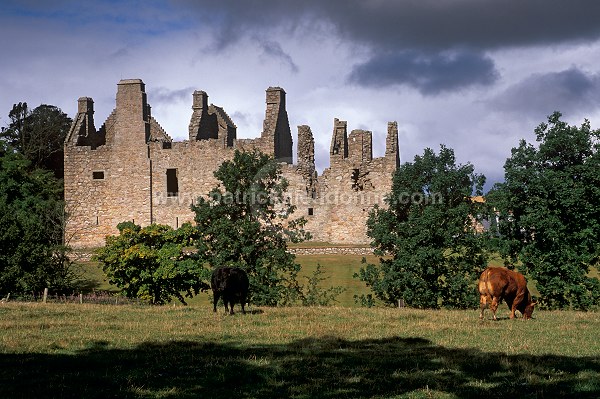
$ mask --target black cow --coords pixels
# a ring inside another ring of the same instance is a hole
[[[236,301],[241,304],[242,312],[245,314],[245,305],[247,298],[249,287],[249,280],[246,272],[240,268],[234,267],[219,267],[213,271],[211,281],[211,286],[213,293],[214,312],[217,312],[217,303],[220,297],[222,297],[226,313],[228,310],[230,314],[234,314],[233,308]]]

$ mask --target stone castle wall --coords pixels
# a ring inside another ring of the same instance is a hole
[[[319,177],[315,167],[313,134],[307,125],[298,126],[298,161],[292,164],[292,138],[285,106],[285,91],[277,87],[267,88],[265,119],[261,136],[255,139],[237,139],[235,125],[223,109],[208,102],[207,93],[194,91],[188,141],[174,142],[151,115],[151,108],[147,101],[144,84],[139,78],[119,81],[115,109],[100,129],[96,130],[93,117],[93,100],[87,96],[79,99],[78,112],[65,143],[65,198],[69,215],[64,238],[75,248],[96,247],[104,244],[105,235],[118,233],[115,226],[126,219],[142,225],[153,223],[166,224],[176,228],[194,218],[189,206],[200,196],[206,195],[218,183],[213,173],[224,160],[232,159],[235,150],[258,149],[273,156],[281,163],[283,175],[289,182],[288,196],[297,207],[295,217],[304,216],[308,222],[306,227],[317,241],[336,243],[369,244],[365,223],[369,212],[376,204],[383,205],[383,198],[390,191],[392,176],[399,163],[397,129],[396,122],[388,123],[385,157],[372,159],[372,132],[357,129],[348,136],[345,121],[334,120],[330,160],[330,166]]]

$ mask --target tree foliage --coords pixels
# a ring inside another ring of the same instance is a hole
[[[18,294],[36,294],[48,287],[54,292],[64,292],[72,287],[73,277],[62,239],[64,216],[64,205],[61,199],[62,188],[60,183],[50,172],[33,167],[30,161],[0,141],[0,292]]]
[[[127,297],[142,299],[156,305],[168,303],[172,298],[177,298],[181,303],[186,304],[184,296],[190,297],[209,287],[205,282],[207,274],[194,251],[190,251],[196,231],[189,223],[175,230],[168,226],[153,224],[143,228],[131,222],[123,222],[118,225],[119,235],[106,237],[106,245],[95,252],[95,259],[101,262],[110,283],[118,286]]]
[[[521,141],[518,147],[512,149],[511,157],[505,163],[505,182],[496,185],[488,197],[498,212],[499,228],[498,246],[503,255],[515,261],[521,261],[523,269],[536,281],[541,297],[541,304],[549,308],[564,308],[587,309],[600,303],[600,284],[597,278],[589,277],[590,266],[597,265],[600,255],[600,144],[600,134],[598,130],[592,130],[587,119],[580,127],[570,126],[561,119],[561,114],[557,112],[548,117],[548,123],[542,123],[535,129],[537,146]]]
[[[52,170],[56,177],[62,178],[64,172],[63,159],[64,153],[63,148],[64,142],[70,128],[72,120],[56,106],[43,104],[30,111],[26,102],[15,104],[9,114],[10,122],[9,126],[1,130],[0,137],[9,145],[28,159],[34,167]]]
[[[481,195],[485,177],[475,173],[472,164],[456,165],[454,151],[442,145],[439,154],[428,148],[423,155],[414,157],[414,162],[401,165],[395,173],[391,192],[386,200],[387,208],[375,208],[371,213],[367,222],[368,232],[377,254],[384,257],[380,259],[380,265],[370,264],[360,269],[357,276],[371,288],[376,297],[388,304],[394,304],[402,298],[408,306],[423,308],[437,308],[441,307],[462,308],[473,306],[478,302],[473,283],[485,266],[486,259],[481,235],[475,231],[474,219],[481,213],[481,203],[471,200],[472,194]],[[362,297],[363,303],[372,302],[372,297]]]
[[[192,207],[199,236],[197,243],[198,252],[204,261],[214,268],[222,266],[235,266],[244,269],[249,274],[251,302],[260,305],[275,305],[286,304],[301,299],[302,289],[297,279],[300,265],[295,262],[295,256],[287,251],[287,242],[298,242],[310,236],[302,229],[306,221],[302,218],[294,219],[288,218],[295,209],[284,194],[288,182],[282,178],[280,167],[273,158],[259,152],[244,152],[236,151],[233,160],[224,161],[215,173],[215,177],[220,181],[220,185],[212,190],[207,198],[200,197]]]

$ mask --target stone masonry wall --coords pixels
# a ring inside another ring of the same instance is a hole
[[[232,148],[224,147],[222,142],[215,140],[173,142],[171,149],[163,149],[159,142],[150,146],[150,154],[152,161],[153,222],[156,223],[169,225],[175,228],[186,222],[192,222],[194,216],[189,206],[199,197],[208,194],[218,183],[213,173],[223,161],[232,159],[234,152]],[[177,196],[169,196],[166,190],[167,184],[166,169],[177,169],[179,192]]]
[[[138,79],[120,81],[118,87],[115,111],[109,126],[104,125],[102,141],[107,140],[106,144],[96,147],[89,145],[77,145],[78,137],[73,131],[68,136],[65,145],[65,198],[68,217],[65,238],[73,247],[100,246],[106,234],[114,234],[118,223],[125,220],[131,220],[144,225],[150,223],[150,162],[148,158],[146,141],[150,134],[150,119],[142,81]],[[98,132],[85,132],[85,136],[92,137]]]
[[[213,173],[224,160],[233,159],[234,151],[258,149],[274,156],[281,162],[283,175],[289,182],[288,196],[297,209],[294,217],[305,216],[308,222],[306,227],[312,234],[315,241],[345,244],[369,244],[365,224],[369,211],[377,204],[384,207],[383,199],[391,187],[392,176],[399,163],[396,122],[389,123],[385,157],[372,159],[372,135],[370,131],[354,130],[348,138],[346,122],[335,119],[329,166],[320,177],[315,168],[313,136],[309,125],[298,126],[298,164],[292,164],[292,138],[285,106],[285,91],[280,88],[267,88],[265,120],[261,137],[253,139],[236,139],[236,127],[222,108],[208,103],[208,95],[200,91],[194,91],[189,129],[190,140],[174,142],[151,115],[151,108],[147,101],[144,84],[139,78],[119,81],[116,99],[116,107],[101,128],[96,131],[93,118],[93,100],[88,97],[79,98],[78,112],[65,143],[65,198],[69,215],[64,237],[76,249],[103,246],[105,235],[117,234],[116,224],[128,220],[143,225],[154,223],[166,224],[176,228],[194,219],[189,206],[200,196],[205,195],[218,184]]]

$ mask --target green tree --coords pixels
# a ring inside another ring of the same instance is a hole
[[[246,270],[249,276],[251,301],[258,305],[270,305],[287,304],[302,298],[302,288],[296,279],[301,266],[295,262],[295,256],[287,251],[287,242],[298,242],[310,236],[302,229],[306,221],[302,218],[296,219],[288,218],[295,209],[284,195],[288,182],[281,177],[280,167],[273,158],[259,152],[244,152],[236,151],[233,160],[224,161],[215,173],[215,177],[221,182],[220,186],[214,188],[207,198],[200,197],[192,209],[195,213],[195,219],[199,237],[197,243],[198,251],[203,260],[213,268],[224,266],[235,266]]]
[[[96,251],[94,259],[102,262],[104,271],[108,277],[110,283],[118,286],[127,297],[142,299],[156,305],[164,304],[176,297],[181,303],[186,304],[183,293],[188,297],[192,296],[209,287],[204,281],[207,274],[194,251],[190,251],[196,230],[188,223],[176,230],[168,226],[154,224],[143,228],[131,222],[123,222],[118,225],[119,236],[107,236],[105,246]]]
[[[62,243],[64,203],[60,200],[62,189],[61,184],[49,171],[33,168],[30,161],[0,141],[0,292],[18,294],[37,294],[46,287],[55,292],[64,292],[71,289],[74,277],[66,253],[67,248]]]
[[[570,126],[561,119],[561,114],[556,112],[548,117],[548,123],[542,123],[535,129],[537,147],[521,139],[518,147],[512,149],[511,157],[505,163],[505,182],[495,185],[488,197],[489,202],[498,210],[498,247],[502,254],[513,261],[521,261],[521,268],[535,280],[541,296],[541,304],[548,308],[563,308],[586,309],[600,304],[600,284],[597,278],[591,278],[588,274],[592,265],[597,265],[600,254],[600,148],[600,134],[598,130],[592,130],[587,119],[580,127]]]
[[[63,158],[64,154],[63,145],[71,125],[72,121],[68,116],[55,106],[43,104],[30,111],[26,102],[15,104],[9,114],[10,122],[9,126],[1,129],[0,136],[10,146],[30,160],[34,167],[52,170],[57,178],[62,178],[64,174]]]
[[[472,200],[472,194],[481,195],[485,177],[475,173],[472,164],[456,165],[454,151],[442,145],[438,154],[427,148],[423,155],[414,157],[414,162],[402,164],[394,175],[392,189],[386,200],[387,208],[375,208],[371,213],[367,223],[368,231],[376,254],[386,257],[380,258],[380,265],[369,264],[361,268],[357,276],[370,287],[377,298],[389,304],[394,304],[402,298],[407,305],[420,308],[437,308],[441,307],[464,308],[475,306],[478,300],[475,290],[474,283],[486,264],[482,235],[476,232],[474,221],[481,213],[481,203]],[[361,297],[363,303],[372,303],[372,297]]]

